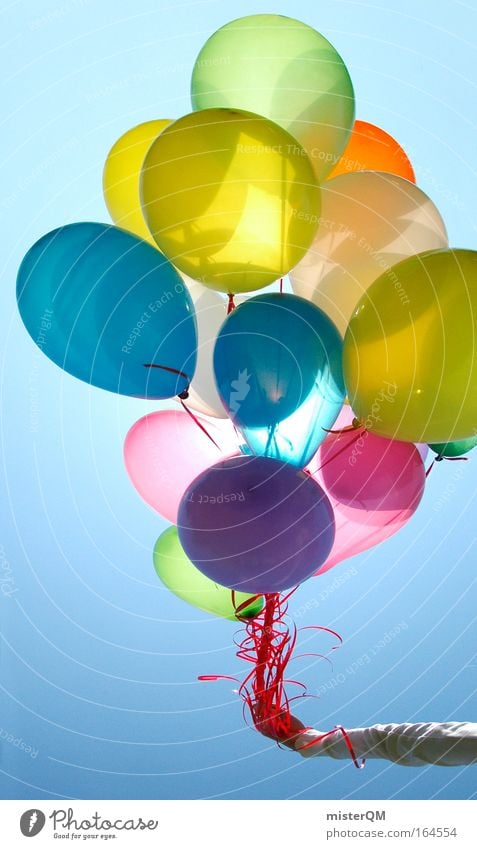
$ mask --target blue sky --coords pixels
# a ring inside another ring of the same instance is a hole
[[[190,110],[189,83],[193,60],[209,34],[236,16],[262,11],[294,15],[317,28],[334,43],[349,67],[357,95],[357,116],[382,126],[400,141],[414,164],[418,181],[443,214],[453,246],[476,247],[475,85],[477,10],[461,2],[292,2],[203,2],[44,0],[2,4],[3,99],[0,217],[2,231],[1,438],[0,633],[0,795],[4,798],[413,798],[470,798],[475,792],[475,769],[410,769],[377,762],[358,772],[347,762],[306,761],[281,750],[243,725],[240,703],[228,683],[200,684],[197,674],[240,671],[233,649],[234,624],[207,617],[171,596],[156,581],[150,553],[164,523],[135,495],[122,465],[122,443],[131,424],[155,405],[110,395],[75,381],[41,356],[25,332],[15,309],[15,273],[26,249],[44,233],[68,221],[108,220],[101,192],[102,165],[110,145],[129,127],[147,119],[179,116]],[[290,607],[299,624],[319,624],[338,629],[346,642],[333,658],[334,670],[317,660],[297,661],[297,672],[319,699],[304,702],[298,713],[307,722],[321,728],[419,720],[476,720],[475,525],[475,458],[466,463],[442,463],[432,472],[419,512],[398,536],[301,587]],[[314,636],[318,652],[329,647]]]

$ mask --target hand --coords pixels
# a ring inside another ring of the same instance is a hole
[[[306,726],[297,718],[290,714],[289,713],[286,723],[289,729],[286,734],[276,735],[269,732],[264,735],[276,740],[281,744],[293,750],[294,750],[294,742],[297,736],[307,730]],[[284,715],[284,711],[282,715]]]

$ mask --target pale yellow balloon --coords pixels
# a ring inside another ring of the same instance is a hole
[[[112,219],[116,225],[129,231],[157,247],[149,231],[142,212],[139,191],[139,182],[142,165],[150,145],[163,129],[172,122],[168,118],[141,123],[129,130],[118,139],[111,149],[106,160],[103,173],[103,191],[107,207]]]
[[[363,171],[339,176],[322,185],[322,208],[319,226],[311,248],[290,274],[293,289],[295,293],[312,301],[328,315],[344,335],[355,306],[372,283],[399,261],[421,252],[448,247],[448,238],[445,225],[439,212],[430,199],[416,185],[401,177],[381,172]],[[389,271],[389,288],[399,287],[399,280]]]

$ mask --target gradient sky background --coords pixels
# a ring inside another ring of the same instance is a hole
[[[118,397],[87,386],[60,371],[35,348],[16,313],[14,290],[16,272],[23,254],[38,237],[61,224],[81,220],[108,220],[101,192],[102,165],[108,149],[121,133],[138,122],[158,117],[178,117],[190,110],[189,83],[193,60],[209,34],[228,20],[256,12],[276,12],[300,18],[327,35],[345,59],[356,88],[357,116],[383,126],[401,142],[413,161],[419,183],[443,213],[453,246],[476,247],[475,99],[477,10],[468,3],[430,0],[374,2],[229,2],[166,3],[162,0],[46,0],[2,4],[3,101],[0,214],[2,239],[1,336],[2,447],[0,597],[0,734],[20,738],[38,752],[35,758],[6,740],[0,744],[0,795],[4,798],[331,798],[469,798],[476,795],[476,769],[413,769],[372,761],[359,773],[350,762],[304,761],[245,727],[239,700],[228,683],[197,683],[199,673],[239,673],[232,645],[235,626],[190,609],[157,584],[151,561],[152,546],[165,524],[136,496],[122,465],[122,443],[131,423],[157,405]],[[441,463],[432,473],[418,514],[397,537],[301,586],[290,608],[299,624],[320,624],[340,630],[346,644],[334,657],[334,671],[318,660],[297,661],[296,672],[321,699],[305,701],[297,712],[303,720],[325,730],[338,723],[350,727],[379,722],[477,720],[475,689],[477,663],[475,573],[475,458],[466,463]],[[328,650],[329,640],[303,636],[307,649]]]

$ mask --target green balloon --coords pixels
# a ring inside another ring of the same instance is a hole
[[[459,457],[471,451],[477,444],[477,436],[462,440],[445,443],[439,443],[429,444],[429,448],[433,451],[440,457]]]
[[[231,620],[237,621],[231,590],[216,583],[204,575],[194,566],[185,553],[179,540],[177,528],[173,526],[162,533],[155,545],[153,555],[154,565],[158,576],[164,585],[179,598],[193,606],[212,614]],[[240,617],[253,618],[260,613],[264,605],[263,596],[251,602],[240,611]],[[249,594],[235,591],[235,606],[238,607],[248,600],[254,598]]]
[[[332,169],[347,143],[354,119],[354,91],[347,68],[337,51],[320,33],[302,22],[281,15],[263,14],[243,17],[226,24],[210,37],[200,52],[194,66],[191,85],[192,105],[194,110],[223,107],[247,110],[268,118],[285,129],[298,140],[309,156],[318,179],[322,180]]]

